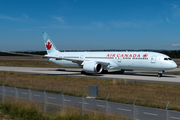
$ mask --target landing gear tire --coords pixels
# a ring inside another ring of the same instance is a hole
[[[158,73],[158,77],[162,77],[162,74],[160,73]]]
[[[124,74],[124,70],[120,70],[119,72],[120,74]]]
[[[81,73],[82,74],[86,74],[86,72],[82,70]]]
[[[107,74],[108,72],[108,70],[104,70],[104,68],[101,73],[102,74]]]

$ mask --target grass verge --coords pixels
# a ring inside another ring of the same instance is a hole
[[[88,112],[83,116],[81,116],[81,112],[83,112],[79,109],[70,107],[64,109],[63,113],[59,112],[53,113],[55,114],[49,113],[45,113],[40,110],[37,106],[37,103],[28,101],[29,100],[19,100],[18,103],[9,102],[9,101],[4,103],[0,103],[0,111],[2,112],[2,116],[1,114],[0,118],[2,118],[6,115],[7,115],[11,116],[7,119],[20,120],[113,120],[129,120],[129,119],[121,115],[114,114],[106,115],[105,113],[101,112]]]
[[[61,68],[66,68],[66,67],[59,65],[56,64],[44,59],[42,59],[38,57],[26,57],[22,56],[24,57],[20,56],[1,56],[0,59],[0,66],[7,66],[22,67],[46,67]]]
[[[170,102],[169,107],[168,109],[180,111],[180,85],[161,84],[136,82],[131,82],[124,80],[106,80],[98,79],[86,78],[66,77],[58,76],[38,75],[24,74],[16,73],[0,72],[0,78],[1,82],[7,81],[6,85],[8,86],[12,86],[17,84],[19,82],[18,87],[23,88],[28,88],[26,87],[32,85],[34,86],[30,89],[37,90],[43,91],[48,85],[47,93],[48,92],[56,93],[60,94],[65,88],[66,90],[64,94],[66,95],[75,96],[81,97],[81,93],[87,92],[85,96],[88,96],[88,89],[89,85],[98,85],[99,87],[99,97],[96,99],[105,100],[104,96],[111,95],[108,99],[108,101],[124,103],[128,104],[132,104],[131,100],[129,99],[134,99],[137,97],[136,105],[165,109],[164,104],[166,104],[169,100]]]

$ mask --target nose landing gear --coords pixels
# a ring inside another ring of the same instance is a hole
[[[162,73],[165,71],[159,71],[158,75],[156,76],[161,77],[162,77]]]

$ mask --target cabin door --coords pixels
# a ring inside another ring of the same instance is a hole
[[[83,54],[82,56],[81,54],[80,59],[84,60],[84,58],[85,58]]]
[[[156,56],[152,56],[151,59],[151,63],[156,63]]]
[[[122,57],[117,57],[117,61],[120,62],[122,61]]]

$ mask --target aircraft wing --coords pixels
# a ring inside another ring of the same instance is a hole
[[[50,59],[51,58],[58,60],[64,60],[71,61],[80,65],[84,65],[85,62],[88,62],[88,60],[73,59],[63,58],[58,57],[48,56],[44,55],[46,56],[42,55],[28,54],[22,53],[8,52],[3,52],[6,53],[19,55],[30,56],[35,57],[48,58]],[[95,61],[103,65],[104,66],[111,64],[109,62],[97,61]]]
[[[84,60],[74,59],[60,58],[56,58],[56,60],[64,60],[71,61],[75,63],[78,63],[80,65],[84,65],[84,63],[90,61],[88,60]],[[103,65],[103,66],[111,64],[108,62],[96,61],[97,62]]]
[[[38,57],[43,57],[43,55],[39,55],[31,54],[20,53],[10,52],[1,51],[1,52],[10,54],[21,55],[27,56]]]

